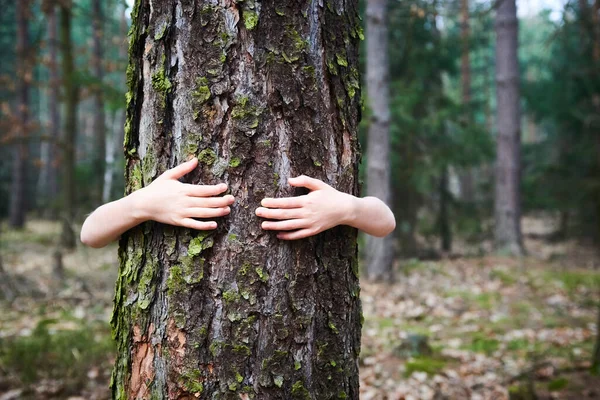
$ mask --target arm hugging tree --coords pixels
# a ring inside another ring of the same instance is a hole
[[[301,399],[358,398],[358,356],[360,345],[360,309],[355,229],[343,225],[295,243],[279,240],[274,233],[261,229],[261,220],[254,213],[263,198],[295,195],[286,179],[302,174],[313,176],[344,192],[358,194],[356,130],[360,103],[357,45],[362,34],[355,0],[319,2],[273,1],[137,0],[133,13],[128,74],[127,117],[125,138],[127,193],[148,185],[163,172],[195,154],[199,160],[198,168],[186,176],[189,183],[213,184],[226,181],[236,201],[228,218],[220,222],[217,231],[198,231],[147,222],[127,232],[120,242],[120,267],[112,323],[119,350],[112,381],[113,398],[201,399]]]

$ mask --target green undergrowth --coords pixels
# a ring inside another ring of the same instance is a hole
[[[591,270],[575,271],[570,271],[565,270],[561,271],[546,271],[543,276],[547,282],[552,283],[552,282],[556,283],[563,288],[570,294],[574,294],[576,291],[581,289],[592,290],[600,288],[600,272]]]
[[[0,247],[2,248],[11,249],[24,243],[34,243],[45,246],[50,246],[56,243],[56,234],[52,232],[33,232],[26,228],[21,230],[16,230],[12,229],[8,231],[3,231],[0,237]]]
[[[87,373],[93,368],[104,367],[110,370],[111,357],[114,352],[114,346],[107,325],[100,323],[90,324],[73,329],[66,330],[56,329],[57,320],[47,319],[39,322],[30,335],[0,338],[0,369],[25,384],[31,384],[42,379],[54,379],[70,382],[74,385],[83,385],[88,379]]]
[[[442,371],[447,365],[447,361],[441,358],[431,357],[418,357],[416,358],[412,358],[407,361],[405,365],[405,377],[409,377],[415,372],[424,372],[430,375],[434,375]]]
[[[499,349],[500,345],[500,341],[494,338],[487,337],[485,334],[479,333],[474,333],[471,339],[470,345],[469,343],[466,348],[474,352],[483,353],[487,355],[491,355]]]

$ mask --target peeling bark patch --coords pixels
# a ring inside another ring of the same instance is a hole
[[[170,355],[176,359],[183,360],[185,353],[186,335],[182,330],[177,327],[174,319],[170,319],[167,330],[167,334],[169,347],[169,351]]]
[[[155,348],[149,341],[149,337],[151,337],[154,331],[154,327],[151,323],[147,334],[142,334],[141,329],[137,324],[133,329],[133,337],[132,364],[129,393],[129,398],[133,399],[148,398],[150,391],[150,387],[154,378],[155,373],[153,365],[155,353]],[[160,344],[159,349],[160,352]]]
[[[175,319],[171,318],[168,323],[166,332],[167,340],[167,356],[171,366],[169,374],[167,378],[168,392],[169,399],[192,399],[186,384],[182,379],[185,374],[184,368],[186,351],[187,336],[177,325]]]

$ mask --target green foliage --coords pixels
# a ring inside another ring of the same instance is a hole
[[[480,165],[491,161],[493,157],[493,140],[484,125],[486,108],[486,103],[473,101],[473,104],[463,104],[458,90],[459,79],[458,68],[460,57],[459,25],[451,21],[446,29],[437,26],[440,7],[423,0],[410,2],[397,2],[389,7],[388,18],[390,37],[389,59],[390,63],[390,104],[391,116],[390,127],[392,186],[394,202],[393,207],[398,223],[398,232],[402,241],[409,241],[417,229],[416,215],[422,207],[428,209],[420,227],[429,235],[438,235],[437,205],[441,172],[450,165],[459,168],[466,168]],[[457,201],[451,200],[451,213],[470,221],[462,227],[465,231],[479,235],[481,231],[481,221],[471,209],[463,209]],[[366,110],[361,127],[360,138],[364,143],[370,119],[369,99],[365,99]],[[485,35],[484,40],[474,45],[472,52],[490,48]],[[345,62],[338,59],[329,65],[330,71]],[[484,29],[478,25],[474,28],[474,34],[480,34]],[[491,26],[491,16],[485,15],[485,23]],[[473,114],[473,118],[464,118],[467,113]]]
[[[114,346],[106,326],[88,326],[75,330],[56,330],[51,327],[59,321],[50,319],[40,321],[30,336],[9,337],[0,339],[0,363],[3,370],[15,374],[23,382],[28,384],[44,379],[62,379],[78,382],[82,384],[87,381],[87,373],[91,368],[109,364],[108,356],[114,352]]]
[[[543,134],[524,147],[523,202],[525,210],[538,209],[557,211],[572,216],[567,224],[562,227],[562,234],[599,235],[600,185],[600,159],[598,155],[597,134],[600,123],[597,117],[598,109],[594,99],[600,92],[600,74],[593,58],[593,35],[589,21],[590,15],[579,8],[581,2],[572,2],[567,4],[562,20],[558,23],[551,20],[551,14],[547,12],[528,20],[521,30],[521,39],[546,43],[537,50],[529,49],[521,54],[522,68],[524,77],[522,90],[525,101],[524,106]]]

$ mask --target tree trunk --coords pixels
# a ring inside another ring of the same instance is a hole
[[[29,9],[29,0],[18,1],[16,6],[17,40],[16,46],[17,64],[17,86],[16,90],[17,96],[18,138],[15,145],[15,150],[13,156],[13,163],[9,220],[10,226],[16,228],[20,228],[24,227],[26,206],[25,197],[26,173],[27,143],[26,138],[28,134],[30,82],[32,77],[31,63],[28,59],[29,39],[28,27]]]
[[[103,30],[102,25],[104,20],[102,11],[101,0],[92,0],[93,25],[93,66],[95,81],[93,116],[94,146],[92,154],[94,177],[93,203],[98,207],[102,202],[104,179],[104,172],[106,168],[105,156],[106,154],[106,136],[105,115],[103,93],[103,81],[104,77],[103,58]]]
[[[469,0],[461,0],[461,40],[462,44],[461,61],[461,74],[462,102],[465,109],[465,125],[468,129],[472,128],[473,121],[471,107],[471,78],[470,55],[470,37],[469,14]],[[473,168],[469,167],[460,173],[460,190],[461,198],[465,203],[473,204],[475,199],[474,174]]]
[[[496,52],[497,108],[497,148],[495,206],[495,246],[497,251],[513,255],[522,255],[524,251],[522,241],[520,217],[520,117],[519,73],[517,56],[518,44],[518,24],[515,0],[503,0],[497,9],[496,32],[497,37]]]
[[[589,25],[589,30],[592,35],[592,57],[593,63],[596,67],[600,64],[600,22],[599,17],[600,5],[600,1],[596,0],[592,5],[591,12],[586,1],[580,0],[581,18],[586,25]],[[598,308],[597,333],[593,356],[592,357],[592,372],[596,374],[600,374],[600,327],[600,300],[599,298]],[[600,237],[600,189],[596,189],[595,198],[596,196],[596,204],[597,232]],[[596,171],[600,173],[600,141],[596,131]],[[598,110],[600,110],[600,94],[596,91],[592,96],[592,104]],[[597,81],[597,67],[593,72]]]
[[[0,252],[0,299],[5,300],[11,302],[15,298],[17,293],[11,278],[5,271],[2,259],[2,255]],[[0,231],[1,234],[1,228]]]
[[[215,232],[200,232],[148,222],[123,235],[120,245],[120,267],[112,323],[118,351],[112,382],[113,398],[192,399],[311,399],[344,398],[358,399],[358,360],[361,324],[355,229],[341,226],[309,239],[292,242],[278,241],[273,233],[263,231],[254,212],[263,197],[294,195],[286,180],[302,173],[318,178],[347,193],[358,194],[356,133],[360,98],[357,47],[361,32],[356,1],[332,1],[322,8],[318,2],[274,1],[218,2],[153,0],[137,0],[132,16],[125,139],[127,193],[149,184],[157,175],[196,154],[201,164],[185,179],[192,184],[226,182],[236,199],[230,215],[221,220]]]
[[[368,101],[372,112],[369,125],[367,149],[367,194],[378,198],[391,205],[390,171],[390,163],[389,156],[390,150],[389,127],[390,121],[389,98],[388,34],[386,18],[387,0],[368,0],[366,12],[367,20],[366,24],[367,32],[367,82]],[[393,245],[393,236],[382,238],[367,236],[366,246],[367,274],[369,279],[378,280],[388,280],[391,276],[394,256]]]
[[[596,341],[594,351],[592,358],[592,372],[597,375],[600,374],[600,329],[597,328],[596,331],[597,331],[596,336]],[[598,304],[598,315],[596,327],[600,327],[600,304]]]
[[[102,203],[105,203],[110,201],[114,192],[114,179],[117,173],[120,169],[121,161],[121,157],[118,158],[119,162],[116,162],[117,158],[116,155],[122,151],[122,146],[124,138],[125,113],[125,109],[118,109],[113,116],[113,123],[111,129],[112,135],[111,144],[107,143],[106,158],[106,168],[104,176],[104,182]],[[127,37],[127,10],[126,6],[122,6],[122,10],[120,22],[120,32],[122,37]],[[127,45],[121,45],[119,51],[119,61],[127,59]]]
[[[438,220],[442,251],[449,253],[452,248],[452,233],[450,224],[449,209],[449,201],[448,176],[448,169],[445,165],[442,170],[439,185],[439,220]]]
[[[62,243],[65,248],[75,248],[75,235],[72,227],[75,203],[74,188],[75,151],[77,111],[78,90],[75,84],[75,78],[71,36],[71,5],[69,1],[61,2],[60,11],[61,18],[60,25],[60,33],[62,60],[63,83],[65,107],[65,124],[62,139],[62,185],[61,189],[62,193]]]
[[[45,154],[43,168],[40,178],[43,196],[43,204],[45,208],[44,214],[52,218],[56,218],[57,211],[55,201],[59,194],[58,185],[58,170],[59,158],[58,143],[60,139],[60,114],[59,109],[60,87],[60,79],[58,69],[57,46],[57,19],[55,7],[52,1],[44,2],[46,8],[44,11],[47,19],[48,61],[49,83],[48,98],[48,134],[50,139],[45,142],[44,149]]]

